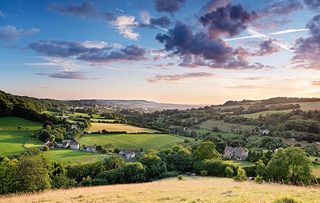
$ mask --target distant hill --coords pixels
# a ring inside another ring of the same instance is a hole
[[[152,101],[142,100],[78,100],[74,101],[71,101],[79,104],[82,106],[91,106],[96,105],[107,106],[115,108],[130,109],[139,109],[147,111],[163,110],[168,109],[176,109],[183,110],[193,108],[199,108],[205,106],[203,105],[192,105],[178,104],[164,103],[160,103]]]

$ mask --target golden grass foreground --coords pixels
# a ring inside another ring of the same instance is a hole
[[[175,178],[167,179],[148,183],[102,186],[94,187],[78,188],[66,190],[60,190],[31,194],[25,194],[0,197],[0,202],[21,202],[25,203],[32,202],[117,202],[174,202],[238,202],[245,203],[250,202],[255,203],[272,202],[285,197],[292,198],[299,202],[304,202],[313,203],[320,202],[320,186],[310,187],[293,186],[267,183],[263,184],[259,184],[252,182],[235,182],[231,179],[221,178],[184,177],[182,181]]]

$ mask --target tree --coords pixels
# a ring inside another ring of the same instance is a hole
[[[263,177],[265,174],[265,167],[266,167],[263,161],[261,160],[260,160],[256,162],[256,175],[259,176]]]
[[[225,171],[225,175],[230,178],[233,177],[234,171],[232,167],[228,166],[229,167],[226,167]]]
[[[209,159],[221,159],[221,157],[219,153],[217,151],[215,147],[215,144],[211,142],[207,141],[206,142],[202,142],[197,148],[195,151],[195,153],[196,157],[200,160]]]
[[[121,167],[125,164],[124,160],[119,156],[110,156],[112,157],[107,157],[103,162],[103,164],[105,168],[105,170],[109,170]]]
[[[17,165],[15,177],[17,182],[17,186],[16,188],[17,192],[26,192],[39,191],[47,189],[51,187],[50,180],[47,168],[48,166],[46,162],[42,157],[36,156],[24,156],[19,159]]]
[[[297,184],[310,184],[312,175],[311,172],[311,162],[306,155],[305,151],[303,149],[296,147],[289,147],[285,149],[281,148],[277,150],[268,164],[266,168],[266,176],[269,180],[277,182],[281,182]]]
[[[246,180],[247,178],[245,170],[241,167],[240,166],[237,170],[237,174],[234,178],[235,181],[242,182]]]
[[[146,178],[149,180],[156,179],[163,177],[164,173],[168,172],[167,171],[166,163],[164,161],[163,162],[159,156],[152,154],[146,154],[141,158],[139,159],[139,163],[140,162],[144,165],[145,169]]]
[[[18,161],[15,159],[4,158],[1,162],[0,165],[0,194],[6,194],[15,192],[16,184],[15,175]]]

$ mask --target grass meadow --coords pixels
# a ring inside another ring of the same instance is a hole
[[[126,124],[116,123],[91,123],[91,125],[89,129],[88,128],[88,132],[95,132],[103,130],[106,130],[112,132],[119,132],[136,133],[144,132],[147,133],[153,133],[157,131],[149,129],[148,129]]]
[[[0,155],[3,156],[23,152],[29,148],[38,147],[42,144],[40,141],[36,139],[31,137],[33,133],[42,128],[42,124],[34,122],[22,118],[14,117],[0,117]]]
[[[91,163],[100,160],[102,160],[111,155],[106,154],[102,154],[86,152],[75,150],[53,149],[55,150],[51,150],[44,152],[43,151],[43,156],[49,160],[55,161],[58,162],[62,162],[66,164],[67,165],[72,165],[81,163],[82,164]]]
[[[179,136],[167,134],[159,134],[140,133],[136,134],[90,134],[82,136],[79,140],[80,145],[106,145],[110,144],[114,147],[122,149],[132,149],[139,150],[140,148],[147,149],[160,149],[173,146],[174,144],[183,142],[187,139],[191,141],[193,138],[187,138]]]
[[[4,197],[0,197],[0,202],[12,203],[46,202],[111,202],[115,203],[126,202],[131,203],[138,202],[198,202],[240,203],[239,202],[251,203],[264,202],[262,203],[274,202],[285,197],[294,199],[298,202],[302,202],[315,203],[320,201],[320,187],[306,187],[264,183],[265,184],[259,184],[252,182],[236,182],[231,179],[224,178],[198,177],[184,177],[182,181],[175,178],[140,184],[130,184],[103,186],[93,187],[77,188],[66,190],[60,190],[29,194],[16,195]]]

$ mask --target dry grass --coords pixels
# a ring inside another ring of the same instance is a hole
[[[126,124],[114,123],[91,123],[91,126],[88,131],[91,132],[95,132],[100,131],[105,129],[105,130],[114,132],[119,131],[124,131],[128,133],[138,133],[143,132],[150,133],[157,132],[154,130],[148,129],[130,125]]]
[[[186,178],[178,182],[177,178],[141,184],[136,184],[105,186],[86,188],[79,188],[67,190],[48,191],[43,193],[6,197],[0,198],[0,202],[21,202],[25,203],[32,202],[117,202],[176,202],[238,202],[245,203],[250,202],[254,203],[259,202],[273,202],[278,199],[285,197],[293,198],[298,201],[311,203],[320,202],[320,187],[302,187],[274,184],[258,184],[251,182],[245,182],[243,183],[235,182],[231,179],[219,178],[196,178]]]

